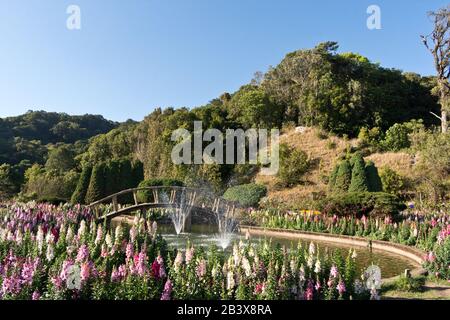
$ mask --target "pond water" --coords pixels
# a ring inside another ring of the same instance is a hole
[[[376,265],[380,267],[383,278],[393,277],[403,273],[405,269],[413,269],[417,266],[409,260],[389,253],[384,251],[376,250],[371,251],[367,248],[339,244],[327,242],[322,242],[314,241],[320,252],[340,250],[342,255],[345,257],[350,249],[355,249],[357,254],[356,261],[358,270],[363,270],[372,264]],[[168,243],[169,247],[174,248],[184,249],[188,241],[196,246],[207,247],[214,244],[220,247],[219,241],[215,236],[217,231],[215,227],[210,225],[192,225],[191,232],[177,235],[173,226],[168,224],[158,224],[158,231]],[[299,242],[304,246],[309,246],[311,241],[302,239],[294,239],[286,237],[272,237],[268,238],[261,236],[252,236],[250,242],[257,242],[266,239],[271,239],[273,245],[279,244],[288,248],[292,245],[296,248]],[[241,234],[233,234],[230,246],[225,250],[231,250],[233,242],[241,240],[245,240],[245,236]]]

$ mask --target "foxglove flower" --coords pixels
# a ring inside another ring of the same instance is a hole
[[[172,282],[168,279],[165,284],[162,296],[161,295],[161,300],[170,300],[172,291]]]
[[[89,257],[89,248],[84,244],[82,245],[81,245],[79,249],[77,254],[76,261],[82,263],[80,262],[85,262]]]

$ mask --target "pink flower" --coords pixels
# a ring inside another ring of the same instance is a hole
[[[78,253],[76,259],[77,262],[85,262],[89,257],[89,251],[88,247],[84,244],[82,245],[81,245],[78,251]]]
[[[338,269],[336,268],[337,267],[333,265],[330,270],[330,275],[334,278],[336,278],[338,275]]]
[[[133,259],[132,258],[134,254],[134,250],[133,245],[132,243],[128,243],[126,247],[126,256],[127,260]]]
[[[165,284],[163,294],[162,292],[161,300],[170,300],[171,296],[172,288],[172,284],[170,280],[171,279],[168,279]]]
[[[259,283],[257,284],[256,284],[254,292],[256,294],[261,294],[264,290],[264,283]]]
[[[340,281],[338,285],[337,284],[337,289],[340,295],[341,295],[346,292],[346,288],[344,282]]]
[[[87,281],[90,275],[90,271],[91,267],[89,262],[83,262],[81,266],[81,274],[80,272],[81,280],[83,281]]]
[[[39,300],[41,296],[40,293],[36,290],[35,290],[32,295],[32,300]]]
[[[310,279],[308,282],[307,288],[305,292],[305,299],[308,300],[312,300],[313,298],[314,290],[313,283]]]

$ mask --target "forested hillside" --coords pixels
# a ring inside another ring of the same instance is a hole
[[[253,183],[259,170],[257,165],[224,165],[214,164],[192,165],[173,165],[170,155],[175,142],[171,141],[172,130],[183,128],[193,131],[193,121],[202,121],[204,130],[213,127],[222,131],[228,128],[279,128],[286,134],[282,140],[280,173],[270,181],[256,179],[269,187],[270,195],[284,189],[298,190],[290,200],[297,201],[299,206],[313,204],[336,190],[328,187],[332,166],[351,160],[356,152],[368,161],[359,160],[357,176],[365,175],[361,167],[368,165],[370,172],[374,172],[369,157],[386,160],[383,154],[402,153],[412,158],[416,166],[406,178],[391,168],[378,168],[384,181],[383,191],[403,197],[413,198],[419,194],[421,198],[437,201],[448,195],[450,166],[448,162],[449,136],[436,134],[439,121],[431,113],[440,113],[440,107],[436,94],[436,78],[385,68],[356,53],[338,53],[338,43],[328,41],[313,48],[290,53],[276,66],[264,73],[256,73],[254,79],[233,93],[224,93],[203,106],[191,108],[157,108],[142,121],[138,123],[131,121],[119,125],[106,120],[99,116],[76,116],[39,112],[30,112],[22,116],[1,120],[0,145],[1,150],[0,163],[8,163],[0,167],[0,196],[5,197],[15,196],[19,191],[22,199],[58,199],[77,202],[93,201],[120,187],[136,186],[140,179],[171,178],[189,185],[208,186],[217,193],[222,193],[230,186]],[[313,128],[314,135],[328,151],[320,156],[312,152],[304,138],[291,134],[297,126]],[[349,190],[370,191],[364,179]],[[133,176],[111,188],[110,184],[119,176]],[[346,180],[351,178],[353,166],[348,166]],[[432,153],[436,155],[437,161],[431,161]]]

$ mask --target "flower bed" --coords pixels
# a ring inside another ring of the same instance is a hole
[[[187,244],[186,251],[169,250],[165,242],[157,233],[157,223],[136,218],[130,229],[119,226],[112,230],[104,225],[96,225],[90,212],[86,209],[78,206],[74,207],[29,204],[8,206],[0,209],[0,299],[227,299],[350,299],[378,298],[375,288],[368,289],[367,275],[358,276],[352,250],[345,258],[338,254],[320,254],[312,243],[308,249],[301,247],[289,250],[281,247],[273,248],[266,242],[255,245],[241,242],[234,244],[232,254],[225,254],[216,247],[212,247],[207,251]]]
[[[399,221],[393,221],[390,217],[380,218],[363,217],[359,219],[352,217],[343,217],[323,215],[301,215],[294,212],[284,213],[266,210],[260,211],[251,210],[248,214],[251,221],[260,226],[271,228],[278,228],[325,233],[363,237],[370,239],[387,241],[412,246],[428,252],[425,259],[424,267],[435,276],[439,278],[450,280],[450,236],[450,215],[443,213],[430,214],[404,213]]]

